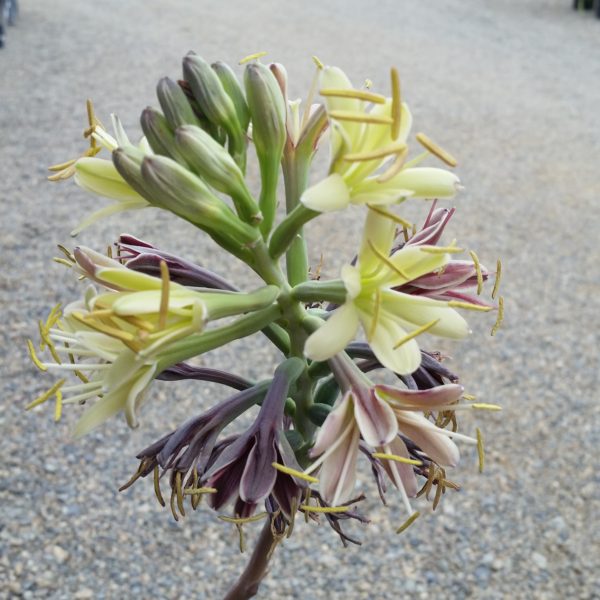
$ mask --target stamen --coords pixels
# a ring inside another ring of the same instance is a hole
[[[230,523],[242,525],[243,524],[260,521],[270,514],[266,512],[262,512],[252,516],[244,518],[240,517],[232,517],[225,515],[218,515],[218,518],[223,521]]]
[[[444,253],[456,254],[464,252],[464,249],[457,247],[453,245],[443,247],[441,246],[422,246],[420,251],[432,254],[446,254]]]
[[[96,389],[102,389],[102,382],[98,382],[94,381],[95,382],[90,382],[68,386],[63,387],[62,390],[63,393],[67,393],[85,390]]]
[[[192,495],[191,502],[192,509],[196,510],[201,501],[203,497],[203,493],[199,493]],[[192,489],[198,489],[198,479],[199,481],[198,470],[195,464],[192,471]],[[209,489],[215,489],[214,487]]]
[[[440,147],[434,142],[429,137],[422,133],[417,133],[416,136],[417,141],[432,154],[436,156],[450,167],[456,167],[458,163],[456,159],[449,153]]]
[[[37,356],[32,340],[27,340],[27,344],[30,357],[35,366],[41,371],[43,372],[48,370],[48,368],[45,364],[41,362]]]
[[[169,286],[170,282],[168,264],[163,260],[161,260],[160,265],[161,278],[162,282],[159,315],[159,329],[165,329],[167,320],[169,301]]]
[[[497,319],[491,331],[491,336],[494,336],[499,329],[503,321],[504,315],[504,301],[503,296],[500,296],[498,300],[498,312]]]
[[[423,464],[420,460],[411,459],[400,456],[393,454],[375,452],[370,455],[376,458],[390,460],[405,464],[420,466]]]
[[[65,379],[59,380],[45,392],[39,396],[26,406],[25,409],[29,410],[35,407],[44,403],[56,393],[57,393],[61,386],[65,383]]]
[[[179,518],[176,511],[175,504],[176,493],[175,490],[172,490],[170,500],[170,508],[173,516],[176,522],[178,522]]]
[[[60,257],[53,257],[53,262],[66,266],[70,268],[74,265],[70,262],[66,259],[64,259]]]
[[[207,487],[192,487],[190,488],[186,488],[182,491],[184,495],[195,495],[212,494],[217,492],[217,488]],[[196,476],[197,478],[197,471]]]
[[[415,521],[420,516],[420,512],[416,511],[396,530],[396,533],[399,534],[403,532]]]
[[[325,67],[324,63],[315,55],[313,55],[312,58],[313,61],[319,70],[323,70]]]
[[[345,154],[342,159],[349,162],[360,162],[373,160],[403,153],[407,148],[406,144],[402,143],[396,143],[368,152]]]
[[[432,511],[435,511],[441,499],[442,494],[444,490],[444,487],[443,487],[441,478],[438,478],[437,483],[436,491],[432,505]]]
[[[376,180],[379,183],[384,183],[390,180],[404,168],[405,164],[405,160],[408,154],[408,148],[406,148],[404,152],[399,153],[388,169],[378,176]]]
[[[135,341],[135,336],[130,333],[123,331],[91,319],[81,314],[73,311],[72,315],[75,319],[92,328],[124,342],[131,342]]]
[[[376,248],[373,243],[369,240],[367,240],[367,244],[376,256],[387,266],[396,273],[408,281],[410,281],[411,278],[398,267],[391,262],[389,258]]]
[[[245,64],[252,61],[253,60],[258,59],[266,55],[268,53],[265,51],[260,51],[255,53],[254,53],[247,56],[241,59],[238,64],[241,65]]]
[[[361,112],[337,110],[339,111],[331,111],[329,114],[330,118],[342,121],[346,121],[363,123],[388,125],[392,123],[391,117],[389,117]]]
[[[159,503],[163,507],[165,507],[165,502],[161,492],[160,483],[160,476],[159,469],[158,465],[155,465],[153,473],[153,478],[155,495]]]
[[[484,312],[488,312],[494,309],[493,307],[487,306],[483,306],[461,301],[448,301],[447,304],[450,307],[456,308],[460,308],[477,311]]]
[[[130,479],[117,490],[121,492],[129,488],[136,481],[141,477],[143,469],[144,462],[142,461],[139,466],[138,469]]]
[[[392,67],[390,73],[391,77],[392,103],[391,112],[392,118],[391,137],[394,141],[398,138],[401,126],[401,95],[399,74],[396,68]]]
[[[434,465],[430,464],[427,471],[427,480],[419,492],[417,493],[417,497],[424,495],[428,498],[429,491],[433,485],[433,482],[435,478],[435,470]]]
[[[462,397],[466,400],[469,401],[474,401],[476,398],[476,396],[471,394],[463,393]]]
[[[477,276],[477,295],[481,294],[483,287],[483,276],[480,263],[476,253],[474,251],[470,251],[469,253],[473,261]]]
[[[408,228],[412,227],[412,224],[399,216],[380,207],[380,206],[367,203],[367,207],[371,210],[378,214],[387,218],[400,225],[404,228]]]
[[[438,318],[418,328],[406,335],[402,338],[393,346],[393,350],[395,350],[404,344],[418,336],[434,327],[439,323],[440,319]]]
[[[318,483],[318,479],[314,477],[305,474],[305,473],[278,463],[273,461],[272,465],[275,469],[281,472],[306,481],[312,483]]]
[[[72,159],[62,163],[58,164],[47,167],[48,170],[54,172],[63,171],[71,166],[75,164],[75,162],[79,159]]]
[[[502,272],[502,266],[501,261],[499,258],[497,261],[496,277],[492,292],[492,296],[491,294],[492,299],[495,299],[499,288]]]
[[[67,364],[54,364],[44,363],[47,369],[56,370],[63,370],[70,371],[83,369],[94,370],[103,370],[110,369],[112,365],[109,363],[85,363],[75,364],[71,363]]]
[[[352,508],[349,506],[317,506],[304,504],[300,506],[300,510],[307,512],[320,513],[341,513],[349,511]]]
[[[346,89],[326,88],[319,91],[320,95],[327,97],[335,97],[356,99],[379,104],[385,104],[386,99],[383,95],[363,90],[351,89]]]
[[[373,316],[369,330],[367,334],[367,339],[370,343],[376,331],[379,319],[381,302],[381,292],[378,287],[375,292],[375,303]]]
[[[480,428],[476,428],[477,443],[477,447],[479,463],[479,472],[482,473],[483,471],[485,458],[483,438]]]
[[[475,403],[470,406],[475,409],[481,409],[495,411],[501,411],[502,407],[498,405],[494,404],[482,403]]]

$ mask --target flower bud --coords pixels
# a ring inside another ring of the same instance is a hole
[[[184,76],[190,85],[193,95],[198,102],[202,111],[210,122],[221,127],[229,134],[229,151],[238,163],[245,167],[245,136],[235,108],[235,104],[225,90],[219,78],[213,69],[203,59],[196,55],[187,55],[183,60],[183,68]]]
[[[185,161],[175,146],[174,131],[163,114],[148,106],[142,113],[140,119],[141,126],[151,148],[157,154],[169,157],[185,165]]]
[[[227,151],[206,132],[199,128],[192,125],[187,125],[176,129],[175,144],[177,151],[186,161],[192,170],[211,186],[219,191],[230,195],[234,201],[237,212],[245,221],[254,222],[261,220],[259,209],[246,186],[242,172]]]
[[[137,192],[154,205],[150,192],[145,184],[141,171],[142,162],[146,154],[139,149],[132,146],[120,147],[113,151],[112,156],[113,164],[123,179]]]
[[[159,207],[167,209],[210,233],[216,233],[226,244],[228,242],[242,246],[255,244],[257,236],[256,230],[240,221],[227,205],[214,195],[201,179],[171,159],[160,156],[148,156],[143,160],[141,171],[145,185],[152,197],[151,202]]]
[[[168,77],[164,77],[158,82],[156,91],[159,102],[165,117],[170,126],[174,130],[180,126],[188,124],[200,126],[200,122],[194,113],[193,109],[184,92],[179,85]]]
[[[233,102],[242,130],[247,131],[250,120],[250,114],[243,91],[233,70],[225,62],[219,61],[211,65],[218,77],[223,87]]]
[[[260,167],[262,184],[260,200],[260,207],[264,218],[261,229],[265,235],[269,232],[273,223],[277,203],[276,192],[280,163],[286,138],[286,111],[285,102],[277,80],[268,67],[259,63],[251,63],[246,68],[244,79],[248,104],[252,121],[252,137],[255,145]]]

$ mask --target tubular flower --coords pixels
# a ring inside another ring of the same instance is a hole
[[[43,345],[49,348],[56,363],[42,363],[35,356],[32,343],[30,349],[34,361],[42,370],[73,371],[83,381],[79,385],[62,387],[63,382],[48,395],[44,393],[33,406],[57,393],[61,403],[83,402],[97,396],[101,399],[83,414],[75,429],[75,436],[81,436],[123,409],[129,426],[137,426],[136,414],[148,385],[159,374],[158,363],[173,342],[201,331],[207,321],[269,306],[279,291],[271,285],[249,294],[210,290],[199,291],[171,282],[165,262],[160,278],[130,270],[117,261],[86,248],[77,248],[73,257],[76,269],[110,290],[98,293],[93,287],[89,288],[83,301],[73,303],[65,309],[63,319],[55,314],[45,326],[40,326]],[[63,392],[74,392],[74,397],[62,400]],[[61,357],[69,357],[67,365]]]
[[[70,234],[75,236],[82,230],[100,219],[125,210],[144,208],[150,206],[148,202],[123,179],[116,169],[112,161],[95,157],[104,148],[111,152],[120,147],[132,145],[120,121],[116,115],[111,115],[115,136],[110,135],[95,116],[91,102],[88,101],[89,128],[83,134],[90,139],[90,148],[80,157],[60,165],[51,166],[50,170],[56,173],[49,178],[54,181],[67,179],[74,175],[75,182],[81,187],[92,194],[103,196],[118,201],[95,212],[84,220]],[[145,138],[142,138],[137,147],[141,154],[151,154],[152,152]]]
[[[459,178],[445,169],[416,167],[431,152],[452,166],[456,166],[456,161],[422,134],[418,134],[417,139],[429,150],[413,160],[406,162],[408,153],[407,140],[411,128],[412,118],[407,105],[401,102],[397,72],[392,70],[392,97],[390,98],[364,90],[355,90],[344,72],[335,67],[326,67],[321,71],[320,92],[324,98],[330,123],[331,149],[330,171],[328,177],[305,191],[300,200],[308,208],[320,212],[328,212],[343,209],[349,204],[387,204],[401,202],[409,197],[422,198],[451,198],[457,193]]]
[[[347,265],[342,268],[342,277],[347,293],[346,302],[334,311],[329,319],[307,339],[304,353],[313,360],[324,361],[342,351],[356,335],[359,325],[363,327],[372,350],[381,364],[399,374],[409,374],[417,369],[422,359],[415,337],[426,331],[435,335],[451,338],[461,338],[470,333],[466,322],[452,307],[451,303],[397,291],[397,287],[444,268],[451,258],[443,249],[432,246],[406,246],[389,255],[393,243],[394,223],[385,216],[370,209],[367,219],[357,265]]]

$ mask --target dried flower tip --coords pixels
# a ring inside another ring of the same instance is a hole
[[[420,512],[416,511],[396,530],[396,533],[399,534],[406,530],[420,515]]]
[[[281,472],[292,476],[306,481],[310,483],[318,483],[319,480],[316,478],[297,470],[275,462],[273,462],[272,465],[275,469]]]
[[[429,137],[422,133],[418,133],[416,136],[417,141],[432,154],[436,156],[450,167],[456,167],[458,163],[456,159],[449,153],[440,147],[434,142]]]
[[[245,64],[252,61],[260,58],[268,54],[267,53],[266,51],[260,51],[255,53],[254,53],[247,56],[241,59],[238,64],[241,65]]]

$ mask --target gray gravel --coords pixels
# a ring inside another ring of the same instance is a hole
[[[600,576],[598,378],[599,251],[600,59],[600,21],[570,11],[570,0],[441,0],[431,3],[404,0],[307,2],[201,3],[146,0],[88,2],[23,0],[19,26],[9,31],[6,48],[0,52],[0,176],[2,267],[0,272],[2,391],[0,566],[0,595],[28,598],[218,598],[246,560],[237,552],[235,532],[203,510],[178,525],[155,503],[150,485],[137,485],[123,495],[115,491],[136,467],[135,452],[222,393],[214,386],[159,384],[143,414],[143,427],[131,433],[120,420],[74,444],[67,433],[78,411],[68,411],[62,424],[53,425],[49,408],[25,415],[22,407],[46,385],[26,360],[25,341],[52,304],[74,298],[80,291],[67,271],[49,262],[57,242],[70,243],[68,232],[96,203],[76,186],[47,184],[45,167],[80,151],[85,98],[92,97],[101,116],[116,111],[133,132],[141,109],[154,101],[154,84],[162,75],[178,76],[180,57],[190,49],[235,64],[241,56],[263,49],[287,66],[295,95],[308,86],[312,72],[311,54],[346,69],[357,82],[367,77],[385,86],[389,65],[398,65],[417,126],[460,157],[460,173],[467,189],[460,197],[454,231],[491,266],[501,254],[505,268],[506,324],[498,337],[489,338],[489,319],[476,319],[472,343],[446,347],[470,392],[504,406],[504,412],[479,418],[487,439],[487,469],[479,476],[474,453],[467,449],[455,477],[465,485],[460,493],[446,497],[439,511],[427,513],[401,537],[394,534],[400,511],[380,508],[373,487],[367,487],[372,525],[357,531],[365,544],[344,550],[329,528],[302,525],[278,552],[261,598],[393,599],[406,594],[418,598],[600,598]],[[101,249],[125,230],[204,262],[248,285],[253,280],[241,267],[232,268],[192,228],[153,210],[106,220],[81,234],[80,242]],[[348,214],[320,220],[310,227],[315,262],[323,251],[326,271],[331,276],[352,253],[360,223]],[[239,365],[240,374],[267,375],[272,356],[255,338],[206,357],[205,365]]]

